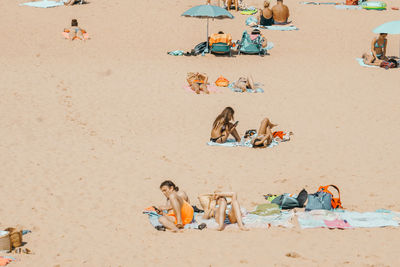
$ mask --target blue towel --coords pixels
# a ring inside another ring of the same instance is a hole
[[[337,9],[339,9],[344,10],[342,9],[351,10],[361,10],[362,8],[361,6],[355,5],[336,5],[335,8]]]
[[[272,30],[283,31],[287,31],[300,30],[297,27],[293,26],[279,26],[275,25],[269,26],[264,26],[260,25],[257,27],[264,29]]]
[[[254,89],[247,89],[245,90],[249,93],[264,93],[264,90],[261,88],[255,88],[257,89],[252,90]],[[242,92],[242,90],[238,88],[234,88],[235,82],[228,84],[228,88],[229,88],[234,92]]]
[[[233,147],[248,147],[252,148],[254,146],[251,144],[251,140],[249,140],[245,141],[242,137],[242,139],[240,142],[236,142],[236,140],[234,139],[227,139],[225,143],[218,143],[210,141],[206,144],[210,146],[214,146]],[[275,140],[273,140],[268,146],[268,148],[271,148],[278,145],[279,143]]]
[[[360,66],[374,68],[378,68],[378,66],[370,65],[365,64],[362,58],[356,58],[356,59]]]
[[[182,56],[184,53],[184,51],[180,50],[176,50],[174,51],[168,52],[169,55],[178,56]]]
[[[53,7],[62,6],[64,5],[64,2],[60,1],[58,2],[54,1],[50,1],[44,0],[45,1],[31,2],[20,4],[20,6],[24,5],[33,7],[44,8],[49,8]]]

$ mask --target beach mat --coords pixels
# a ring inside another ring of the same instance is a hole
[[[359,64],[360,66],[372,68],[380,68],[377,66],[373,65],[369,65],[365,64],[362,58],[356,58],[356,60]]]
[[[246,140],[242,137],[241,141],[237,143],[235,139],[227,139],[225,143],[218,143],[210,141],[206,144],[210,146],[233,147],[247,147],[252,148],[253,146],[251,143],[252,139]],[[267,148],[271,148],[277,146],[279,143],[284,142],[290,141],[290,137],[291,133],[289,132],[278,131],[273,133],[275,137],[274,138]],[[253,138],[254,138],[258,137],[257,136],[256,134]]]
[[[221,91],[218,86],[212,85],[207,85],[207,89],[208,89],[210,93],[220,93]],[[187,92],[191,92],[191,93],[195,94],[195,90],[194,92],[189,85],[184,85],[183,87]],[[200,94],[206,94],[202,91],[200,91]]]
[[[49,1],[43,0],[45,1],[29,2],[20,4],[20,6],[28,6],[40,8],[50,8],[59,6],[63,6],[64,4],[64,2],[58,1],[60,2],[53,1]]]
[[[251,93],[264,93],[264,90],[262,88],[258,87],[255,89],[246,89],[246,92]],[[229,84],[228,87],[229,88],[234,92],[238,92],[242,93],[242,90],[238,88],[235,88],[235,82],[233,82]],[[255,86],[259,86],[258,84],[254,84]]]
[[[355,5],[336,5],[335,7],[336,9],[345,10],[361,10],[362,8],[361,6]]]

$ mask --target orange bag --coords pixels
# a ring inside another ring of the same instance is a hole
[[[219,87],[228,87],[229,83],[229,81],[225,78],[222,76],[220,76],[215,82],[215,84]]]
[[[341,204],[340,195],[340,191],[338,187],[334,185],[328,185],[326,186],[320,186],[318,190],[332,195],[331,204],[333,209],[339,208],[343,208]],[[338,193],[339,197],[338,198],[334,198],[332,193],[327,189],[330,187],[332,187],[336,189]]]
[[[346,0],[346,5],[358,5],[358,2],[360,1],[356,0]]]

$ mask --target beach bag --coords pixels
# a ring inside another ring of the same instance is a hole
[[[390,68],[396,68],[398,64],[396,60],[392,59],[387,60],[389,61],[383,61],[380,65],[381,68],[389,69]]]
[[[225,78],[222,76],[221,76],[216,80],[215,84],[219,87],[227,87],[229,85],[229,81]]]
[[[320,186],[317,192],[313,194],[308,195],[308,200],[306,208],[306,211],[321,209],[324,210],[329,210],[338,208],[342,208],[341,203],[340,196],[340,192],[338,188],[334,185],[329,185],[325,186]],[[334,198],[332,193],[327,189],[331,187],[335,188],[338,192],[339,196],[338,198]]]
[[[245,22],[247,26],[257,26],[258,22],[257,18],[256,18],[252,16],[251,16],[247,18]]]
[[[297,199],[289,194],[285,193],[277,197],[271,201],[271,203],[276,204],[282,209],[292,209],[298,207],[299,207],[299,203]]]
[[[16,248],[22,246],[22,230],[19,230],[11,227],[4,230],[9,232],[9,236],[11,245],[12,248]]]
[[[358,0],[346,0],[346,5],[358,5]]]
[[[205,50],[207,46],[207,42],[202,42],[198,44],[197,44],[194,48],[192,52],[193,52],[193,55],[197,55],[202,54]]]

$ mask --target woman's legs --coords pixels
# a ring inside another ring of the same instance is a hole
[[[217,200],[217,204],[220,206],[216,209],[215,218],[215,219],[219,226],[217,230],[220,231],[224,229],[224,223],[226,215],[227,202],[225,198],[221,197]]]
[[[228,214],[228,217],[232,224],[233,223],[237,223],[240,229],[243,230],[248,230],[243,224],[242,219],[239,202],[238,202],[237,198],[237,194],[235,193],[232,198],[231,206],[233,206]]]
[[[194,83],[191,85],[191,89],[194,91],[195,91],[196,94],[200,94],[200,87],[198,83]]]
[[[179,230],[179,229],[175,224],[175,218],[172,216],[166,216],[164,215],[159,218],[159,222],[168,229],[174,232],[178,232]]]
[[[382,60],[376,58],[372,55],[367,53],[364,53],[362,56],[363,60],[365,64],[370,65],[380,66],[380,65],[382,61]]]
[[[181,213],[181,209],[183,205],[183,200],[179,195],[174,192],[173,192],[168,197],[173,210],[176,217],[177,224],[175,225],[179,228],[183,228],[182,218]]]
[[[240,142],[241,139],[240,136],[237,131],[236,128],[232,129],[233,125],[232,123],[229,123],[227,127],[229,128],[227,129],[223,132],[222,133],[223,136],[216,141],[219,143],[225,143],[231,134],[234,137],[237,142]],[[230,130],[231,129],[233,130]]]
[[[247,80],[247,84],[248,88],[252,89],[253,91],[255,88],[253,79],[251,75],[248,75]]]
[[[200,90],[204,91],[207,95],[208,94],[210,93],[207,88],[207,85],[205,84],[201,84],[200,86]]]
[[[263,119],[260,125],[259,132],[258,130],[258,135],[265,135],[267,132],[267,128],[270,128],[270,132],[273,127],[277,126],[277,124],[270,123],[272,122],[270,121],[267,117]]]

